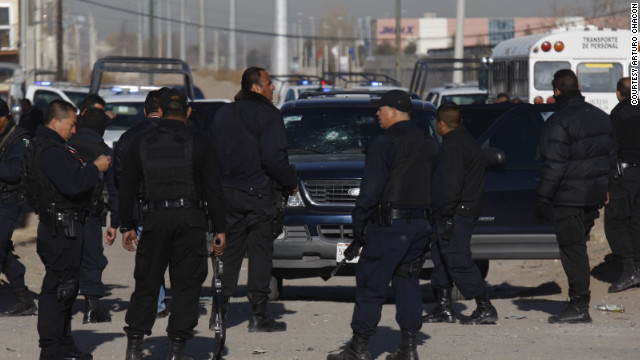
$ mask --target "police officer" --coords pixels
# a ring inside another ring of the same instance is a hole
[[[622,265],[623,272],[618,280],[609,287],[608,292],[613,293],[640,285],[640,141],[640,106],[631,104],[631,82],[629,76],[618,80],[616,94],[619,102],[611,112],[610,117],[618,147],[618,158],[620,163],[621,173],[610,190],[610,201],[605,208],[605,233],[613,254]]]
[[[209,128],[208,133],[216,147],[222,175],[222,184],[225,189],[226,216],[228,241],[223,257],[225,268],[222,279],[224,297],[228,300],[236,289],[240,270],[244,256],[248,253],[249,267],[247,290],[252,313],[249,323],[249,332],[263,332],[286,331],[286,324],[269,318],[267,307],[272,266],[273,243],[275,239],[273,225],[283,193],[289,194],[297,192],[297,178],[288,161],[286,135],[281,113],[272,103],[274,87],[267,72],[263,68],[250,67],[242,74],[241,89],[235,97],[235,102],[224,106],[217,111],[213,123]]]
[[[169,88],[164,87],[157,90],[150,91],[147,95],[145,99],[143,111],[145,116],[145,120],[138,122],[122,134],[114,147],[114,158],[113,165],[116,188],[119,184],[125,155],[128,151],[133,140],[138,136],[156,127],[161,117],[159,103],[161,95]],[[159,291],[157,311],[157,318],[165,318],[169,313],[166,307],[164,280]],[[135,226],[139,235],[143,225],[140,216],[139,202],[135,202],[133,215]],[[106,242],[110,244],[115,240],[116,233],[115,229],[110,228],[105,235]]]
[[[570,301],[563,311],[548,318],[549,323],[590,323],[591,319],[589,314],[590,292],[590,268],[586,242],[595,219],[599,216],[598,208],[607,202],[609,184],[613,179],[615,168],[615,143],[611,122],[608,115],[594,106],[585,102],[579,88],[578,78],[571,69],[563,69],[555,72],[552,85],[557,106],[557,110],[547,121],[542,131],[539,148],[543,162],[542,172],[537,187],[537,198],[535,214],[540,221],[549,221],[548,205],[553,204],[553,221],[560,252],[560,258],[568,280]]]
[[[144,334],[150,335],[156,316],[156,304],[159,288],[168,264],[174,302],[167,329],[171,344],[167,360],[188,360],[193,358],[185,354],[186,340],[193,337],[193,332],[198,320],[198,304],[202,283],[206,277],[208,264],[205,234],[209,217],[212,221],[216,234],[214,240],[220,240],[220,247],[224,247],[225,239],[224,207],[218,166],[215,151],[206,137],[185,125],[191,110],[183,93],[172,88],[163,93],[160,102],[161,119],[157,127],[133,140],[125,158],[120,186],[119,200],[123,239],[123,246],[130,251],[136,250],[136,263],[134,273],[136,284],[125,319],[127,325],[124,329],[128,338],[126,360],[143,359],[141,347]],[[137,236],[133,216],[133,209],[141,183],[144,190],[145,209],[144,224],[140,240]]]
[[[410,118],[412,103],[407,93],[399,90],[388,91],[377,103],[380,126],[386,131],[372,142],[368,148],[361,188],[352,216],[354,240],[344,253],[347,259],[355,257],[360,246],[364,244],[356,270],[356,302],[351,324],[354,336],[342,353],[328,355],[327,360],[372,359],[367,346],[369,339],[376,331],[388,286],[391,281],[395,293],[396,307],[396,319],[401,329],[402,341],[397,351],[386,358],[393,360],[405,359],[418,360],[416,337],[422,326],[421,314],[422,309],[418,275],[424,261],[423,255],[429,242],[430,225],[431,180],[437,159],[438,151],[436,141],[417,128]]]
[[[434,266],[431,276],[431,281],[437,301],[436,307],[422,319],[426,322],[445,322],[452,323],[456,321],[456,316],[451,304],[451,294],[454,283],[463,295],[467,299],[475,299],[477,306],[471,316],[461,319],[461,324],[485,324],[494,323],[498,318],[496,309],[492,306],[487,293],[485,282],[472,258],[470,242],[474,225],[480,214],[484,183],[485,163],[480,147],[463,125],[458,106],[453,103],[447,103],[440,106],[437,113],[436,130],[442,137],[442,161],[446,198],[438,223],[439,235],[432,246],[432,259]]]
[[[24,281],[25,267],[18,259],[17,255],[13,251],[13,243],[11,239],[20,210],[18,192],[20,185],[20,171],[24,155],[30,136],[26,130],[16,125],[11,116],[8,105],[0,98],[0,271],[5,274],[16,296],[16,303],[11,307],[0,312],[0,316],[18,316],[35,314],[36,306]]]
[[[65,143],[75,132],[76,119],[75,106],[63,100],[53,100],[44,112],[44,126],[39,126],[25,156],[25,175],[23,179],[30,204],[39,215],[40,220],[37,232],[37,251],[45,267],[45,274],[39,299],[38,326],[41,351],[40,360],[77,359],[92,359],[91,354],[84,354],[76,347],[71,332],[72,305],[77,295],[82,255],[86,201],[99,179],[99,175],[110,167],[110,157],[101,154],[93,163],[83,164],[73,149]]]
[[[43,119],[43,115],[42,111],[37,107],[32,105],[31,100],[24,98],[20,100],[21,112],[18,125],[27,131],[31,138],[35,133],[37,126],[42,124]]]
[[[85,220],[83,254],[82,265],[83,273],[80,284],[80,292],[85,298],[85,305],[83,323],[94,323],[107,322],[111,320],[109,314],[104,312],[100,308],[99,299],[105,295],[105,287],[102,281],[102,274],[108,263],[102,242],[102,226],[106,224],[106,210],[104,193],[107,189],[108,199],[118,198],[113,177],[113,168],[109,168],[98,182],[91,195],[87,216]],[[77,131],[68,142],[78,153],[83,161],[91,163],[101,154],[113,156],[113,151],[104,143],[103,136],[106,126],[110,119],[102,109],[93,107],[84,110],[77,123]],[[115,234],[115,230],[118,226],[117,202],[109,201],[111,213],[111,226]]]

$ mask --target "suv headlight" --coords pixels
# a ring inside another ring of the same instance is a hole
[[[288,197],[287,205],[285,206],[290,207],[303,207],[305,206],[300,194],[299,190],[296,194]]]

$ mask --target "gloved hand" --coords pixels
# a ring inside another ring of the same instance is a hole
[[[550,221],[549,210],[549,204],[545,201],[538,199],[536,202],[535,211],[535,215],[539,222],[542,223]]]
[[[76,283],[77,282],[73,279],[69,280],[64,280],[59,282],[57,289],[57,300],[65,302],[69,301],[75,294],[77,292]]]
[[[345,260],[349,261],[353,260],[355,257],[359,255],[359,251],[360,249],[364,244],[360,241],[357,239],[351,242],[351,243],[344,252]]]
[[[451,238],[453,230],[454,224],[453,217],[449,216],[442,216],[443,228],[442,239],[443,241],[447,241]]]

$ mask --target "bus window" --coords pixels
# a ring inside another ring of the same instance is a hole
[[[570,69],[571,67],[569,62],[544,62],[540,61],[535,63],[534,68],[534,86],[536,90],[552,90],[552,82],[555,72],[561,69]]]
[[[581,92],[616,92],[616,83],[622,76],[623,68],[621,64],[617,63],[598,63],[591,62],[587,63],[579,63],[577,67],[577,75],[580,86]]]

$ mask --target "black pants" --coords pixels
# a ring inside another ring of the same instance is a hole
[[[189,339],[193,337],[193,330],[198,322],[199,308],[199,300],[202,284],[207,276],[208,266],[208,251],[206,243],[206,222],[204,212],[196,209],[171,209],[157,211],[145,217],[144,225],[136,254],[134,275],[135,279],[135,287],[125,319],[127,325],[124,330],[129,334],[150,334],[156,318],[158,293],[167,267],[169,267],[173,304],[167,329],[168,336]]]
[[[640,168],[627,168],[622,178],[615,182],[614,186],[610,189],[610,202],[605,208],[605,215],[604,219],[605,233],[613,255],[620,260],[633,260],[640,264]]]
[[[578,207],[554,206],[553,215],[556,235],[559,246],[561,262],[568,279],[569,289],[569,296],[589,296],[590,276],[590,268],[586,244],[590,232],[595,220],[599,215],[597,207]]]
[[[240,190],[225,188],[226,226],[226,239],[227,245],[223,255],[224,269],[222,282],[224,295],[230,297],[236,290],[240,270],[245,253],[248,254],[249,261],[247,290],[250,297],[261,298],[268,296],[270,292],[269,283],[271,278],[273,247],[274,238],[271,231],[271,222],[276,213],[277,199],[275,195],[258,197],[250,195]]]
[[[10,284],[14,288],[25,288],[24,277],[26,268],[17,258],[13,253],[13,247],[12,236],[20,209],[16,195],[12,194],[0,200],[0,272],[5,274]]]
[[[37,232],[37,251],[45,267],[45,274],[39,299],[38,322],[39,344],[44,352],[58,352],[69,346],[74,344],[71,332],[72,305],[76,298],[81,266],[83,239],[83,224],[77,223],[78,236],[74,238],[64,236],[59,228],[53,236],[51,226],[47,225],[40,221]],[[66,301],[57,300],[57,288],[60,280],[74,280],[76,284],[76,294]]]
[[[477,266],[473,260],[470,248],[470,242],[475,222],[475,220],[471,218],[458,215],[454,215],[454,225],[452,234],[449,240],[442,240],[442,231],[443,225],[441,221],[438,225],[439,240],[432,244],[431,251],[432,259],[434,266],[431,276],[432,286],[436,289],[450,289],[455,285],[466,299],[471,299],[486,293],[486,289],[485,282]]]
[[[80,283],[80,293],[84,295],[99,297],[103,297],[105,293],[105,289],[102,280],[102,274],[108,263],[108,261],[104,254],[104,248],[102,238],[102,227],[100,219],[94,216],[87,216],[85,223],[84,234],[84,240],[82,266],[82,277]]]
[[[370,223],[367,228],[368,240],[361,253],[356,269],[356,301],[352,318],[351,326],[354,332],[369,336],[375,334],[390,282],[394,291],[396,303],[396,320],[401,330],[416,334],[422,327],[422,301],[418,276],[414,274],[407,276],[400,276],[395,274],[396,270],[400,264],[409,262],[420,257],[429,241],[429,234],[432,228],[426,219],[413,219],[409,222],[404,219],[395,219],[392,226],[386,227],[380,227]]]

